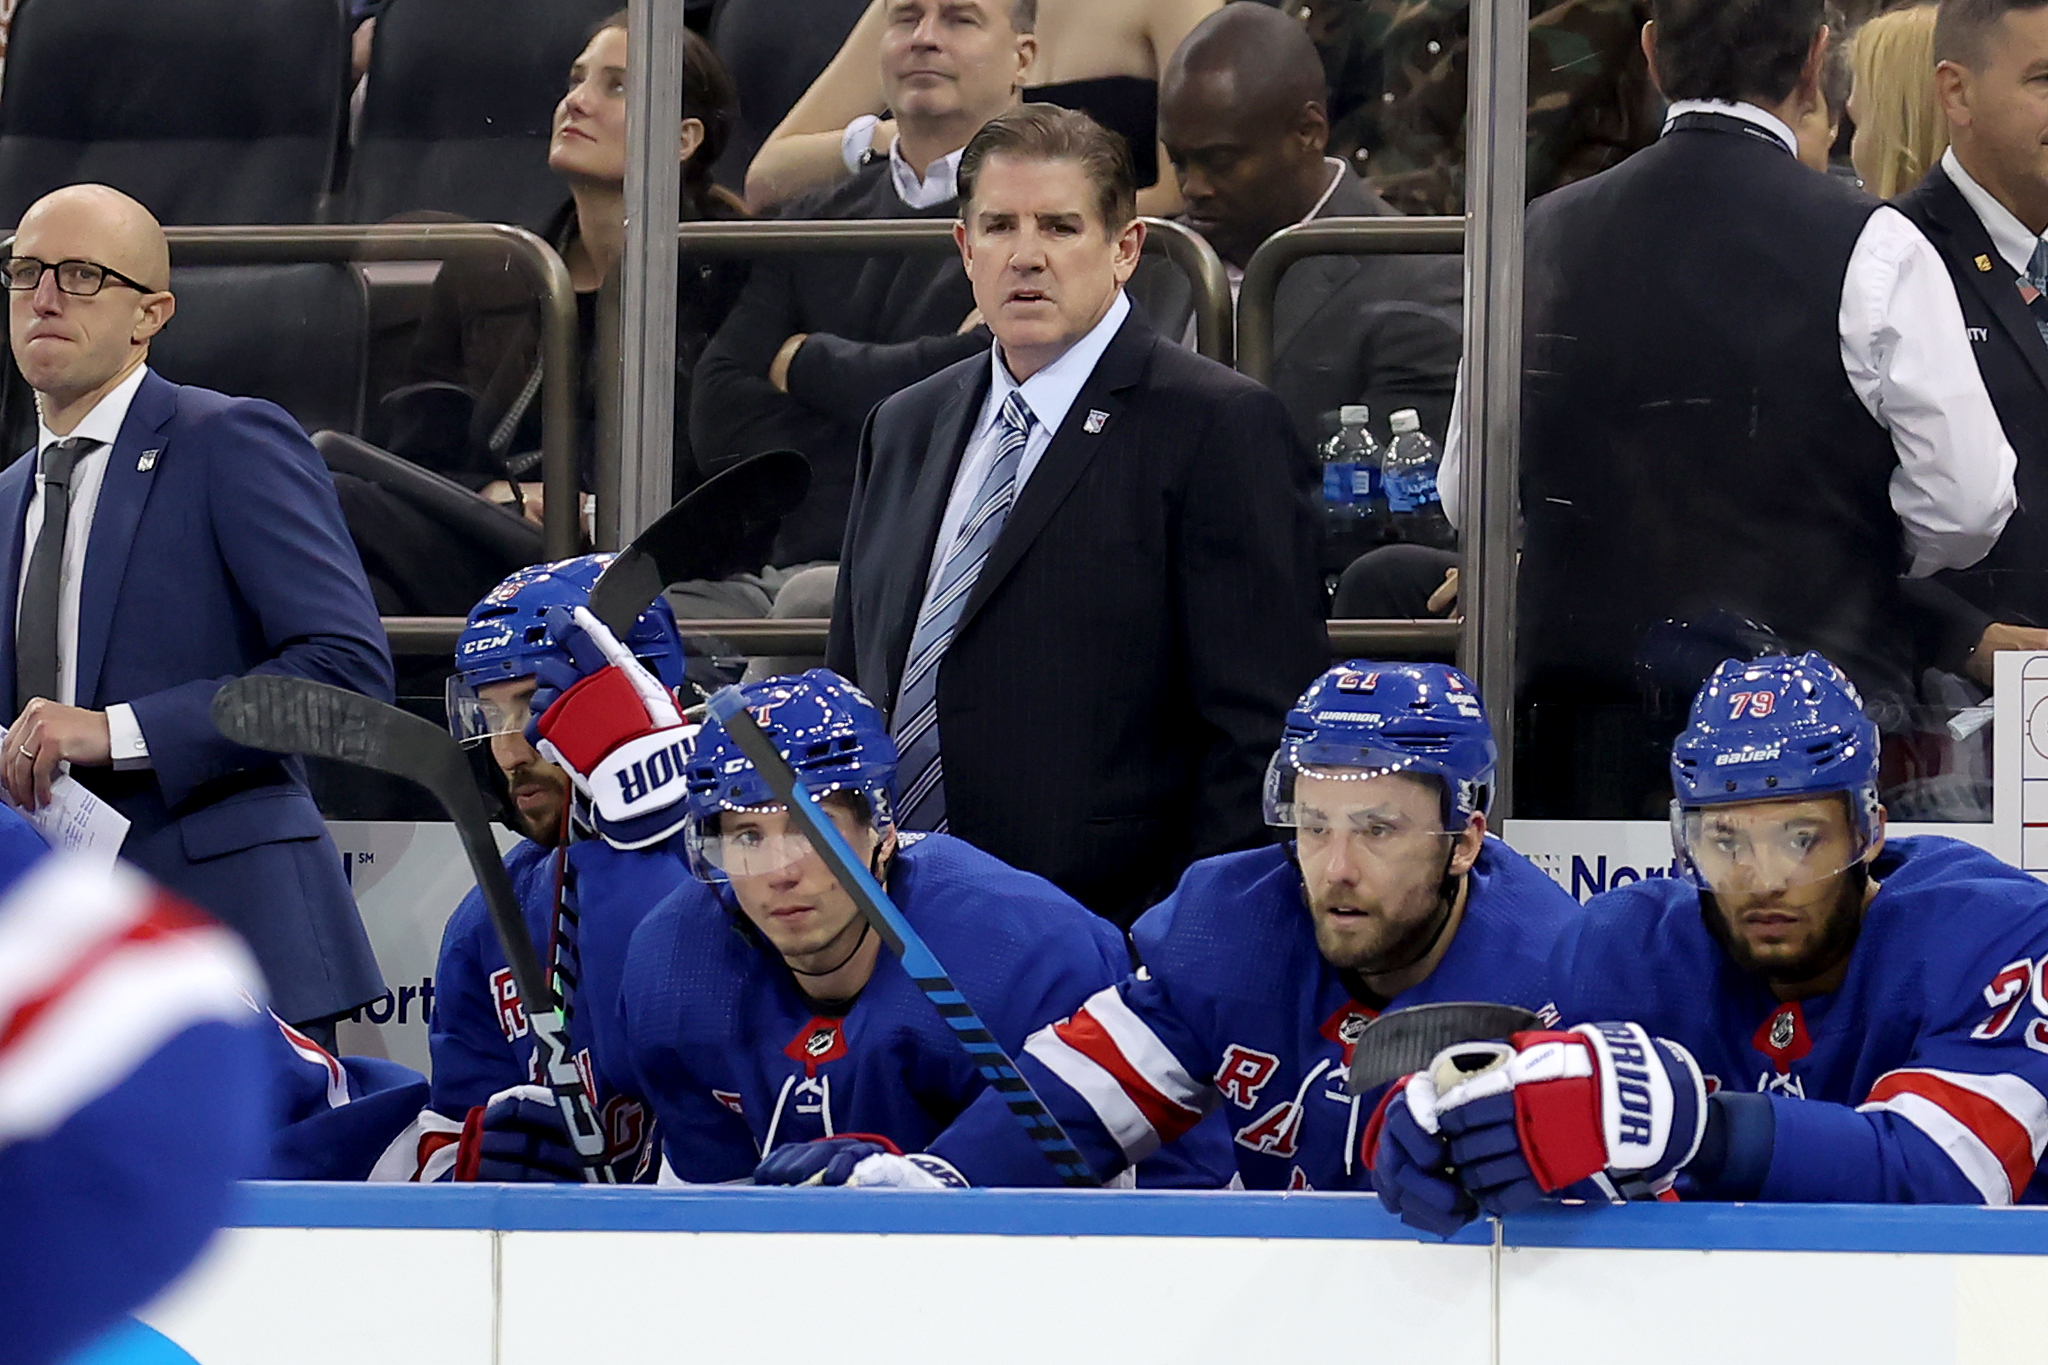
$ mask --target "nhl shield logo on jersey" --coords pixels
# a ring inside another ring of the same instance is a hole
[[[804,1065],[806,1078],[815,1078],[819,1066],[847,1055],[848,1049],[841,1031],[841,1020],[819,1016],[813,1018],[800,1028],[783,1051],[791,1059]]]
[[[1324,1038],[1339,1045],[1342,1050],[1342,1066],[1349,1068],[1356,1044],[1367,1026],[1376,1016],[1376,1012],[1354,1002],[1349,1002],[1333,1013],[1321,1026],[1319,1031]]]
[[[1761,1024],[1752,1040],[1752,1045],[1770,1060],[1779,1075],[1789,1074],[1792,1063],[1805,1056],[1812,1050],[1813,1044],[1804,1022],[1803,1010],[1797,1001],[1782,1006]]]

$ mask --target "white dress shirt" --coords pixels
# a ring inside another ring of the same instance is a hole
[[[1838,318],[1842,365],[1857,398],[1891,437],[1900,464],[1890,480],[1889,500],[1902,525],[1913,578],[1975,564],[1993,547],[2015,508],[2014,455],[1981,378],[1951,277],[1937,250],[1909,219],[1887,206],[1873,213],[1855,245],[1843,285]],[[1439,482],[1446,513],[1455,526],[1461,519],[1464,376],[1462,364]],[[1669,117],[1707,111],[1742,119],[1768,131],[1796,155],[1797,137],[1781,120],[1755,105],[1680,100],[1670,106]]]
[[[74,466],[61,567],[58,615],[58,702],[76,706],[76,665],[80,594],[94,514],[111,453],[133,399],[147,372],[147,366],[139,366],[95,405],[68,435],[98,442],[79,456]],[[38,420],[36,483],[24,517],[21,563],[17,583],[17,618],[33,551],[44,518],[43,452],[61,438]],[[119,703],[106,708],[115,768],[147,768],[150,764],[148,749],[130,705]]]
[[[1020,392],[1035,419],[1017,470],[1018,495],[1041,459],[1132,307],[1127,297],[1120,289],[1103,318],[1058,358],[1019,384],[1003,360],[999,343],[991,347],[992,382],[978,420],[967,443],[967,452],[958,469],[936,539],[927,582],[927,598],[945,562],[947,553],[972,510],[981,487],[997,457],[999,442],[991,439],[1002,408],[1012,392]]]
[[[2034,253],[2043,238],[2033,233],[2003,204],[1982,187],[1965,169],[1951,147],[1944,152],[1941,165],[1983,224],[2001,258],[2024,280],[2028,277]]]
[[[900,152],[900,139],[891,148],[889,156],[894,186],[899,196],[909,208],[921,210],[936,207],[958,196],[957,173],[965,148],[958,149],[929,163],[921,178],[909,165]]]

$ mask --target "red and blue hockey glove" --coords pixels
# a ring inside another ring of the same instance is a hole
[[[631,850],[656,844],[679,832],[684,822],[685,774],[697,727],[687,725],[672,695],[586,607],[554,608],[546,613],[549,632],[575,661],[574,669],[559,660],[542,662],[532,703],[535,715],[528,734],[544,757],[566,770],[590,807],[596,831],[615,847]]]
[[[778,1147],[760,1162],[753,1176],[756,1185],[874,1187],[930,1190],[966,1188],[968,1183],[950,1163],[927,1153],[904,1154],[889,1138],[874,1134],[846,1134]]]
[[[512,1087],[493,1096],[487,1105],[471,1109],[463,1128],[453,1175],[456,1181],[501,1182],[582,1182],[584,1166],[569,1137],[554,1095],[547,1087],[529,1084]]]
[[[1607,1022],[1579,1026],[1569,1031],[1517,1033],[1505,1044],[1475,1043],[1448,1048],[1431,1068],[1440,1080],[1454,1073],[1458,1078],[1439,1092],[1435,1112],[1460,1179],[1482,1208],[1493,1214],[1510,1214],[1587,1179],[1612,1198],[1652,1197],[1663,1193],[1698,1150],[1706,1128],[1707,1104],[1703,1078],[1692,1056],[1676,1042],[1650,1036],[1639,1024]]]
[[[1435,1110],[1436,1088],[1431,1076],[1417,1073],[1392,1084],[1383,1096],[1362,1137],[1362,1154],[1382,1205],[1408,1226],[1447,1239],[1478,1216],[1478,1206],[1459,1182],[1450,1165],[1447,1146],[1439,1131]]]

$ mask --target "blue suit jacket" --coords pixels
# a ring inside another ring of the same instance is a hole
[[[300,763],[231,743],[212,726],[209,704],[224,681],[253,671],[301,676],[392,700],[393,671],[375,606],[323,462],[293,420],[273,404],[173,384],[152,373],[143,378],[111,453],[94,515],[80,592],[76,701],[83,708],[130,704],[150,751],[151,770],[74,769],[74,775],[111,802],[132,822],[122,855],[244,934],[267,975],[276,1012],[290,1021],[314,1020],[376,998],[384,988],[338,855],[304,782]],[[18,582],[35,461],[21,458],[0,474],[0,585]],[[14,691],[14,611],[0,612],[0,690]]]

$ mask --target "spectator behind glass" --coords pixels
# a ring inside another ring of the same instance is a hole
[[[710,42],[732,75],[740,97],[732,136],[714,171],[719,183],[738,191],[744,188],[747,169],[766,140],[830,62],[867,6],[867,0],[718,0],[709,31]]]
[[[1935,83],[1951,145],[1920,184],[1895,202],[1934,242],[1957,288],[1977,365],[2017,456],[2018,509],[1991,553],[1971,569],[1939,575],[1920,595],[1940,623],[1928,645],[1936,665],[1991,686],[1995,652],[2048,647],[2048,526],[2037,525],[2048,502],[2048,316],[2040,295],[2048,283],[2048,79],[2048,0],[1944,0],[1935,27]]]
[[[866,257],[818,254],[761,259],[731,316],[712,340],[698,369],[691,411],[692,435],[702,474],[714,473],[745,455],[778,448],[796,449],[809,457],[814,474],[807,502],[783,520],[771,562],[784,568],[837,561],[845,525],[860,431],[872,408],[895,392],[988,346],[961,263],[951,256],[897,253]],[[953,219],[957,213],[956,175],[961,153],[982,125],[1014,105],[1036,50],[1035,36],[1014,24],[1031,19],[1030,5],[1001,0],[891,0],[892,19],[877,53],[879,77],[901,133],[889,152],[847,180],[787,205],[781,216],[791,219]]]
[[[1331,153],[1347,158],[1396,209],[1411,214],[1464,213],[1469,0],[1300,0],[1333,90]],[[1606,169],[1656,139],[1662,104],[1648,78],[1639,40],[1649,0],[1527,0],[1530,22],[1527,171],[1532,197]]]
[[[1931,2],[1889,11],[1870,20],[1853,38],[1854,83],[1848,108],[1855,127],[1852,156],[1856,170],[1868,192],[1888,201],[1917,186],[1948,146],[1948,128],[1941,112],[1934,85],[1934,37],[1937,8]]]
[[[1955,290],[1927,238],[1895,210],[1799,163],[1790,123],[1815,95],[1830,37],[1820,0],[1655,0],[1645,51],[1671,106],[1664,137],[1620,166],[1541,199],[1529,210],[1521,484],[1524,542],[1519,568],[1521,728],[1516,812],[1526,818],[1643,818],[1668,805],[1668,747],[1700,675],[1733,652],[1724,640],[1822,650],[1843,667],[1886,733],[1911,732],[1915,658],[1898,577],[1973,565],[1994,545],[2014,507],[2012,455],[1972,358]],[[1439,486],[1455,522],[1463,424],[1455,417]]]
[[[386,399],[392,449],[541,521],[539,307],[523,277],[502,258],[473,258],[444,266],[434,287],[414,350],[413,384]],[[579,482],[587,492],[593,483],[598,386],[606,380],[595,363],[598,290],[618,263],[624,244],[623,194],[627,135],[627,14],[623,9],[599,24],[569,72],[568,88],[556,109],[548,155],[550,167],[567,182],[570,198],[544,234],[567,264],[577,298],[579,378],[576,415]],[[712,167],[725,144],[737,97],[717,55],[693,32],[684,32],[681,215],[687,220],[743,217],[738,201],[711,182]],[[679,494],[694,481],[687,423],[691,379],[708,338],[725,319],[745,280],[743,263],[683,261],[678,275],[674,487]]]
[[[1273,233],[1311,219],[1388,216],[1395,212],[1346,165],[1323,154],[1328,134],[1323,66],[1299,22],[1268,6],[1239,0],[1202,22],[1170,60],[1161,83],[1161,133],[1188,209],[1182,221],[1209,240],[1226,262],[1234,297],[1250,256]],[[1425,428],[1440,441],[1448,418],[1461,346],[1462,266],[1457,256],[1323,256],[1296,264],[1283,278],[1274,303],[1275,362],[1271,386],[1284,402],[1305,446],[1323,439],[1327,419],[1344,405],[1369,404],[1378,438],[1389,440],[1388,417],[1402,408],[1418,409]],[[1185,336],[1193,308],[1183,272],[1142,270],[1134,294],[1167,336]]]
[[[1141,188],[1138,203],[1140,213],[1168,217],[1182,207],[1156,142],[1158,80],[1169,58],[1197,23],[1218,8],[1222,0],[1011,0],[1013,22],[1041,35],[1023,98],[1081,110],[1123,137],[1133,157]],[[865,152],[886,152],[895,136],[883,90],[874,83],[869,56],[890,26],[902,21],[900,0],[874,0],[826,70],[770,136],[747,173],[748,200],[758,211],[810,188],[840,180]]]
[[[1798,139],[1799,159],[1812,169],[1825,172],[1835,169],[1834,151],[1838,144],[1852,89],[1852,75],[1847,42],[1837,39],[1829,44],[1819,84],[1791,125]],[[1840,10],[1830,3],[1827,13],[1831,33],[1842,33]]]

